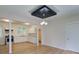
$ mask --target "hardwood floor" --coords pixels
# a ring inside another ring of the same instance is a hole
[[[0,45],[0,54],[7,54],[8,52],[8,45]]]
[[[34,44],[29,42],[25,42],[23,43],[19,43],[13,44],[13,54],[79,54],[77,52],[69,51],[60,49],[53,47],[46,46],[38,47]],[[4,46],[6,45],[2,45],[1,47],[0,45],[0,54],[4,54],[8,53],[8,45]]]

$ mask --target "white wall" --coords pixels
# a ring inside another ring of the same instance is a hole
[[[79,22],[79,15],[75,16],[77,15],[70,17],[63,17],[56,19],[51,19],[51,21],[49,21],[47,26],[43,26],[43,44],[46,45],[59,48],[63,49],[67,49],[66,46],[67,42],[66,44],[67,37],[66,39],[66,30],[65,32],[66,26],[67,24],[73,22]]]
[[[61,19],[59,20],[55,20],[51,22],[49,22],[47,26],[44,26],[43,31],[44,32],[43,35],[44,41],[43,39],[43,44],[48,45],[53,47],[64,48],[65,48],[65,42],[64,37],[65,39],[64,28],[64,24],[62,20]]]
[[[73,51],[79,52],[79,46],[78,48],[79,44],[79,21],[71,23],[69,23],[66,27],[66,40],[67,38],[66,43],[67,41],[66,45],[66,48]]]

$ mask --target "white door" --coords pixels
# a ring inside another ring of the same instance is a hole
[[[73,24],[68,24],[66,28],[66,32],[67,36],[66,39],[67,37],[66,45],[66,49],[71,50],[77,52],[79,52],[79,23],[71,23]]]

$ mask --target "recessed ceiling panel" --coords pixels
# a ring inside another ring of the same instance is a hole
[[[57,13],[45,5],[43,5],[43,6],[39,8],[32,13],[32,15],[43,19],[48,17],[56,15]]]

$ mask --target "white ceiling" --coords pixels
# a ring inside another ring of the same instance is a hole
[[[31,12],[32,12],[36,9],[39,8],[39,5],[0,5],[0,18],[4,17],[8,17],[10,19],[15,19],[20,20],[26,22],[24,21],[35,23],[37,23],[41,21],[41,19],[33,16],[32,17]],[[75,5],[49,5],[47,6],[57,12],[57,14],[58,15],[47,18],[47,20],[55,17],[61,17],[62,15],[66,16],[67,15],[75,14],[79,14],[79,6]]]

